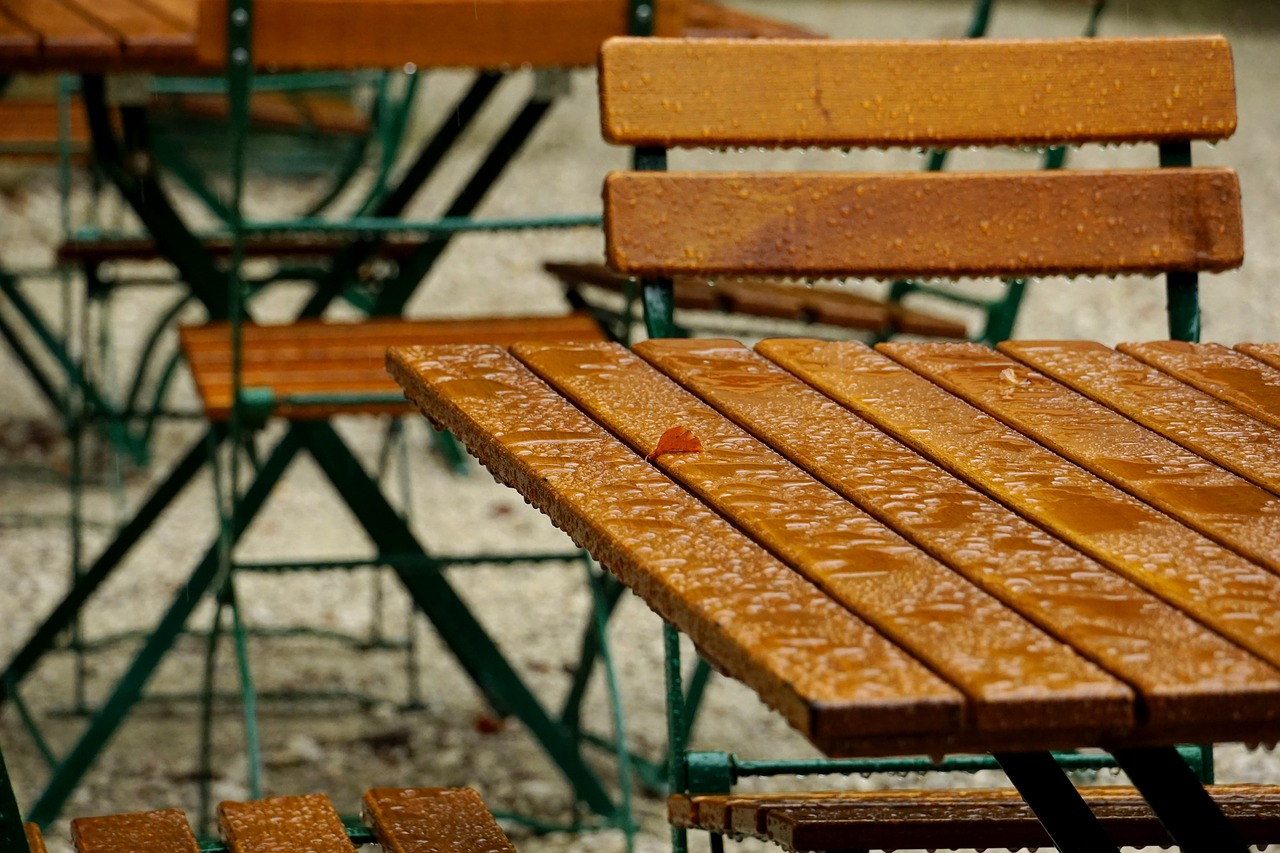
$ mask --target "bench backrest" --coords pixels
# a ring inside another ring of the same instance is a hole
[[[1220,37],[1181,38],[914,42],[609,40],[602,49],[600,87],[603,134],[609,142],[636,146],[639,170],[610,174],[604,187],[607,260],[619,272],[652,278],[691,273],[869,278],[1153,274],[1169,275],[1171,336],[1190,340],[1198,337],[1197,272],[1236,268],[1244,257],[1238,179],[1229,168],[1190,168],[1190,142],[1228,138],[1237,126],[1230,46]],[[816,173],[664,172],[666,149],[673,147],[820,147],[824,148],[1077,145],[1091,142],[1108,144],[1157,143],[1162,168],[1099,171],[873,174],[846,172]]]

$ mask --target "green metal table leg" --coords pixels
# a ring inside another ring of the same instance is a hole
[[[32,809],[30,819],[41,826],[46,826],[55,818],[95,758],[119,726],[124,717],[140,697],[147,682],[185,624],[186,620],[202,598],[221,581],[220,543],[215,543],[196,568],[106,701],[100,708],[70,752],[62,761]],[[233,535],[238,537],[248,525],[301,446],[300,436],[290,430],[275,448],[242,500]]]
[[[112,542],[82,576],[79,583],[69,591],[17,654],[11,660],[0,679],[0,708],[45,653],[52,649],[57,638],[72,622],[87,600],[107,578],[159,515],[178,495],[207,461],[210,444],[220,442],[224,432],[215,425],[208,435],[197,441],[165,480],[155,490],[131,520],[119,532]]]
[[[2,752],[0,754],[0,849],[15,852],[28,850],[23,824]]]
[[[475,683],[496,708],[508,709],[526,725],[572,786],[579,799],[599,815],[615,816],[618,810],[592,770],[587,765],[569,733],[548,714],[438,568],[429,565],[414,571],[398,564],[392,567],[416,604],[438,630],[440,636]],[[379,550],[386,553],[426,555],[424,549],[332,427],[326,422],[298,422],[290,428],[301,435],[307,448]]]

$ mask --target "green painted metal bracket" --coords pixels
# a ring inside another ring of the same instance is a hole
[[[1201,325],[1201,314],[1199,302],[1198,275],[1193,272],[1171,272],[1166,275],[1166,288],[1169,336],[1175,340],[1195,342],[1200,341]],[[1162,168],[1190,167],[1192,162],[1190,141],[1163,142],[1159,147],[1159,163]]]
[[[28,848],[23,824],[2,752],[0,755],[0,849],[7,851],[27,851]]]

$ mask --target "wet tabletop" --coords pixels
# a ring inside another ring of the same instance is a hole
[[[387,361],[392,374],[432,423],[452,430],[501,481],[513,486],[695,643],[716,667],[748,684],[815,744],[832,755],[1276,740],[1280,733],[1280,430],[1266,416],[1280,409],[1280,370],[1264,358],[1273,345],[1127,345],[1116,349],[1080,342],[1016,342],[994,350],[974,344],[893,344],[776,340],[750,348],[728,340],[652,340],[638,345],[521,343],[509,348],[456,346],[392,348]]]

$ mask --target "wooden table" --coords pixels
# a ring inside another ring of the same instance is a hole
[[[997,352],[975,344],[863,344],[768,340],[752,351],[730,340],[650,340],[629,351],[615,345],[403,348],[389,351],[388,368],[432,423],[453,430],[497,477],[520,491],[693,642],[714,666],[746,683],[823,751],[833,756],[1027,751],[1098,746],[1119,750],[1187,742],[1274,741],[1280,730],[1280,345],[1144,344],[1110,348],[1091,343],[1009,342]],[[653,454],[664,431],[679,425],[693,432],[702,450]]]

